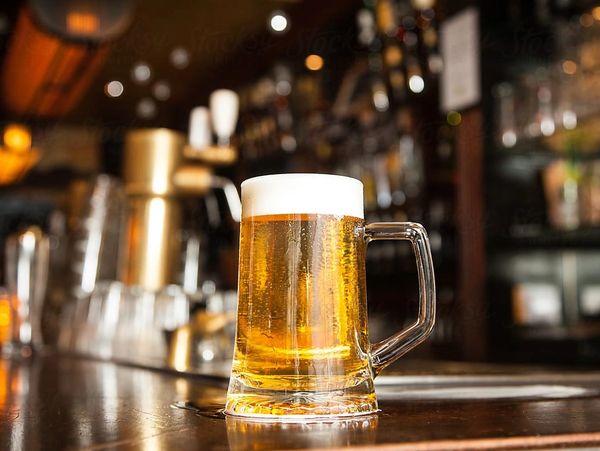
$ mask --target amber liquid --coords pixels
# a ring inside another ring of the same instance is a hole
[[[362,219],[346,216],[285,214],[244,218],[241,227],[239,293],[237,334],[228,405],[239,392],[248,389],[268,390],[286,393],[321,393],[326,398],[329,393],[371,383],[365,290],[365,248]]]

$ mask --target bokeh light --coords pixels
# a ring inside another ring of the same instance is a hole
[[[315,54],[311,54],[306,57],[305,62],[306,67],[310,70],[315,71],[322,69],[324,62],[323,58],[320,56]]]
[[[124,91],[124,87],[122,83],[116,79],[105,84],[104,89],[105,94],[109,97],[114,98],[118,97],[122,95]]]
[[[281,11],[275,11],[270,15],[268,23],[270,31],[274,33],[279,34],[283,33],[287,31],[289,25],[289,21],[287,16]]]
[[[424,80],[420,75],[412,75],[409,79],[408,85],[410,90],[415,93],[421,93],[424,89],[425,85]]]
[[[139,84],[146,84],[150,80],[152,76],[152,72],[150,67],[147,63],[143,62],[139,62],[134,65],[132,69],[131,74],[133,81]]]

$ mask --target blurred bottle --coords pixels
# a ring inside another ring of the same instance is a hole
[[[581,170],[580,165],[572,161],[558,160],[544,169],[543,176],[546,199],[548,211],[548,218],[551,226],[558,229],[563,229],[570,230],[578,228],[581,222],[580,213],[580,180]]]
[[[585,171],[585,183],[583,188],[582,203],[583,220],[587,226],[596,226],[600,225],[600,161],[595,161],[587,164]]]
[[[8,291],[2,287],[0,287],[0,350],[7,344],[10,342],[11,336],[11,318],[10,297]]]
[[[514,88],[510,83],[500,83],[493,91],[495,102],[495,112],[497,124],[496,127],[496,140],[501,147],[510,148],[516,145],[519,138],[516,120],[515,111],[516,107],[515,102],[516,102]]]

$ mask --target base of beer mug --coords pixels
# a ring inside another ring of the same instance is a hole
[[[305,391],[292,393],[279,391],[251,388],[243,385],[238,381],[233,381],[228,392],[225,414],[230,415],[284,421],[289,421],[337,417],[347,417],[361,415],[372,414],[379,411],[376,396],[373,390],[372,383],[366,380],[363,387],[354,387],[329,391]]]

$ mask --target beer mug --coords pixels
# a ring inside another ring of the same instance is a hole
[[[225,414],[284,420],[367,414],[378,410],[373,380],[381,370],[426,339],[432,331],[435,318],[435,283],[429,243],[424,227],[415,223],[374,223],[365,225],[363,207],[363,184],[358,180],[342,176],[318,174],[281,174],[251,178],[242,183],[242,215],[240,242],[237,330],[233,362],[225,410]],[[417,320],[411,326],[372,346],[368,340],[365,271],[366,244],[375,240],[409,240],[416,256],[419,285],[419,311]]]

